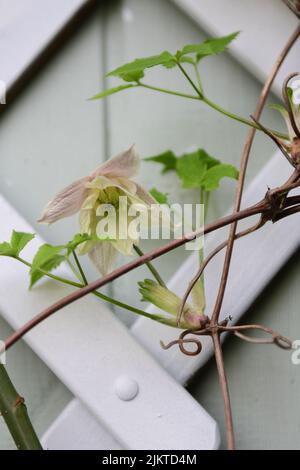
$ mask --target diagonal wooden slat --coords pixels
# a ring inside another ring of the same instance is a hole
[[[16,94],[28,81],[33,75],[50,57],[53,51],[60,47],[63,40],[75,29],[81,24],[84,18],[96,4],[95,0],[66,0],[62,2],[58,0],[45,0],[41,2],[37,0],[24,0],[20,2],[16,0],[0,0],[0,9],[1,13],[0,24],[0,33],[1,37],[0,52],[2,59],[0,81],[5,87],[5,102],[9,103]],[[0,111],[4,111],[7,106],[0,106]]]
[[[296,215],[272,225],[268,223],[259,231],[236,242],[226,293],[221,314],[222,319],[231,315],[234,322],[238,321],[279,270],[300,246],[299,221]],[[158,325],[146,319],[140,319],[132,326],[132,332],[139,340],[179,382],[184,383],[208,360],[212,353],[211,341],[207,338],[202,338],[203,349],[199,357],[188,358],[181,354],[177,347],[163,352],[156,338],[160,338],[167,342],[177,337],[173,330],[162,325]],[[292,169],[281,153],[277,153],[254,180],[246,192],[242,202],[244,208],[258,201],[264,194],[268,187],[276,187],[288,178]],[[212,309],[216,294],[215,287],[218,283],[223,261],[223,255],[219,254],[208,266],[205,272],[207,303],[207,314]],[[177,293],[183,294],[189,280],[197,270],[197,253],[194,253],[171,280],[169,287]],[[226,228],[208,237],[205,243],[205,250],[207,254],[226,239]],[[239,230],[251,226],[251,221],[243,221],[239,223]]]
[[[298,19],[280,0],[254,0],[250,2],[235,0],[186,0],[171,0],[177,5],[199,25],[213,36],[222,36],[238,30],[240,34],[238,39],[231,44],[230,51],[255,78],[264,82],[276,59],[279,51],[283,48],[292,31],[297,27]],[[300,39],[289,54],[274,82],[273,91],[280,96],[283,81],[287,75],[299,68],[299,49]],[[260,43],[264,47],[257,47]]]
[[[280,269],[300,246],[300,236],[298,228],[299,223],[297,215],[273,225],[268,224],[261,230],[237,243],[233,258],[231,272],[222,312],[223,318],[230,314],[236,323],[242,315]],[[210,341],[206,338],[202,339],[203,348],[200,357],[189,357],[182,355],[176,347],[167,351],[162,350],[159,344],[159,338],[167,342],[179,336],[177,331],[146,319],[138,319],[131,329],[132,333],[138,340],[177,381],[183,384],[211,357],[212,349]],[[264,194],[268,185],[275,187],[290,175],[290,168],[281,154],[277,153],[254,180],[246,192],[243,201],[244,207],[257,201]],[[61,436],[64,429],[64,422],[74,423],[76,415],[83,412],[82,405],[78,400],[74,399],[71,410],[76,410],[75,414],[66,408],[58,420],[54,423],[44,438],[45,443],[51,443],[56,448],[60,448]],[[169,287],[178,293],[183,293],[188,281],[197,268],[197,253],[188,258],[186,262],[169,283]],[[206,289],[208,308],[208,312],[214,300],[215,294],[215,288],[222,264],[222,255],[218,256],[208,268],[206,274]],[[222,230],[209,237],[204,247],[207,253],[219,243],[224,240],[226,230]],[[84,422],[87,429],[93,427],[93,419],[86,414]],[[250,222],[243,221],[239,226],[244,226]],[[68,431],[72,434],[70,426]]]
[[[195,448],[208,449],[217,448],[219,441],[218,429],[215,422],[199,404],[145,351],[112,312],[94,297],[90,296],[64,310],[28,334],[26,340],[30,346],[92,414],[94,423],[85,428],[91,431],[95,429],[95,421],[99,421],[106,432],[101,430],[99,440],[99,448],[106,444],[105,435],[110,434],[109,449],[112,440],[118,442],[124,449],[191,449]],[[0,310],[2,315],[13,328],[18,328],[38,311],[70,292],[69,288],[53,282],[47,282],[30,292],[26,288],[28,281],[28,269],[16,263],[13,259],[1,256],[0,285]],[[4,198],[0,196],[0,211],[5,223],[0,228],[0,240],[9,239],[12,228],[21,231],[32,232],[32,229]],[[37,238],[24,249],[24,259],[31,259],[42,240]],[[129,397],[132,387],[137,387],[136,395]],[[89,414],[83,410],[78,410],[81,417]]]

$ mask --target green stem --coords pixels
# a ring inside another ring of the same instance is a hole
[[[201,100],[203,99],[203,95],[200,90],[191,78],[184,68],[180,63],[181,62],[177,62],[177,64],[179,68],[185,77],[191,85],[192,87],[196,92],[199,97],[200,101]]]
[[[76,278],[79,278],[79,274],[74,266],[70,260],[68,256],[66,256],[66,261],[74,275],[75,275]]]
[[[204,191],[203,197],[204,211],[204,220],[205,224],[207,220],[207,217],[209,201],[210,192],[208,191]]]
[[[224,115],[232,119],[261,131],[262,129],[255,123],[248,119],[244,118],[226,110],[214,103],[206,97],[204,96],[202,92],[193,81],[184,68],[178,61],[177,63],[179,68],[185,77],[191,85],[198,95],[199,99],[215,110]],[[266,129],[276,136],[285,140],[289,140],[289,135],[284,134],[270,129]]]
[[[207,105],[226,116],[241,123],[245,124],[258,130],[263,130],[258,125],[250,120],[249,120],[224,109],[218,105],[214,103],[206,97],[203,96],[203,100]],[[266,129],[274,135],[285,140],[289,140],[289,136],[288,135],[274,130],[268,129]]]
[[[89,284],[88,283],[87,279],[84,272],[80,262],[75,251],[76,250],[72,250],[72,253],[76,264],[80,274],[82,280],[85,285]]]
[[[92,294],[99,298],[119,307],[125,309],[134,313],[171,326],[178,326],[172,323],[172,321],[155,314],[150,314],[142,310],[122,302],[112,298],[108,296],[97,291],[93,291]],[[85,286],[85,284],[79,283],[53,274],[42,269],[37,269],[46,276],[57,281],[74,287],[81,288]],[[16,257],[16,259],[22,263],[30,268],[33,266],[28,262],[20,257]],[[78,258],[77,259],[79,264],[80,264]],[[82,271],[83,273],[82,267],[80,266]]]
[[[162,287],[166,287],[166,285],[158,272],[151,262],[147,262],[145,263],[152,274],[157,281]],[[143,256],[144,254],[142,250],[136,245],[133,245],[134,249],[139,256]]]
[[[62,282],[71,286],[78,287],[83,287],[83,285],[78,283],[61,277],[53,274],[40,268],[37,270],[46,276],[47,276],[57,281]],[[23,259],[19,257],[15,257],[15,259],[19,261],[25,265],[30,268],[32,267],[32,264]]]
[[[204,274],[199,279],[195,285],[192,290],[192,296],[196,305],[198,305],[202,313],[204,313],[206,304],[205,297],[205,287]],[[204,205],[204,221],[203,225],[205,225],[206,217],[207,216],[208,204],[209,192],[205,191],[201,186],[200,191],[200,203]],[[204,247],[202,246],[199,250],[199,266],[202,266],[204,259]]]
[[[166,89],[154,86],[149,85],[141,82],[140,81],[138,86],[139,86],[155,91],[156,91],[168,94],[190,99],[199,100],[199,97],[194,95],[183,93]]]
[[[203,94],[203,88],[201,79],[198,66],[197,62],[194,63],[194,68],[195,72],[198,85],[199,91],[200,89],[201,94]]]
[[[17,392],[9,377],[5,368],[1,363],[0,366],[0,411],[12,437],[16,445],[19,450],[42,450],[42,447],[29,418],[24,400]]]
[[[175,322],[173,325],[170,318],[169,322],[168,319],[158,315],[152,314],[150,314],[136,307],[132,306],[129,305],[105,295],[97,291],[93,291],[92,293],[96,296],[119,307],[130,311],[134,313],[160,322],[168,325],[175,326]]]
[[[93,294],[99,298],[112,304],[140,315],[150,317],[152,316],[142,310],[119,301],[97,291],[94,291]],[[88,281],[80,262],[75,251],[73,250],[72,250],[75,261],[81,276],[82,280],[84,283],[84,285],[88,285]],[[83,285],[80,285],[80,287],[83,287]]]

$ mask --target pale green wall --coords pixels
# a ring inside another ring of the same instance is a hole
[[[35,221],[46,201],[60,188],[89,171],[106,158],[135,142],[142,157],[171,148],[179,153],[193,146],[201,146],[218,158],[238,165],[246,130],[242,125],[229,121],[199,103],[137,90],[114,96],[103,102],[88,102],[86,99],[102,88],[104,72],[130,59],[168,49],[175,50],[183,44],[201,41],[207,36],[168,0],[127,0],[125,12],[121,2],[111,2],[107,11],[100,8],[74,38],[66,44],[28,86],[12,107],[2,115],[0,125],[0,177],[1,191],[47,240],[54,242],[66,241],[76,228],[77,220],[64,221],[50,228],[37,227]],[[297,397],[300,384],[300,368],[289,365],[289,355],[273,349],[242,344],[234,339],[227,342],[225,355],[234,403],[234,411],[239,446],[243,448],[299,447],[300,416]],[[32,352],[23,344],[19,344],[8,356],[8,368],[21,394],[25,395],[34,422],[39,432],[43,432],[69,399],[70,394]],[[253,112],[261,85],[227,54],[203,62],[203,82],[208,95],[224,107],[246,116]],[[293,337],[299,329],[298,312],[298,266],[296,256],[270,286],[247,315],[252,322],[258,319]],[[222,409],[214,364],[210,364],[193,379],[190,390],[222,425],[223,419]],[[148,187],[156,186],[169,192],[171,200],[188,201],[194,194],[183,194],[174,175],[162,178],[157,167],[143,164],[139,181]],[[147,273],[142,268],[116,282],[108,288],[118,298],[138,304],[136,281]],[[259,135],[255,144],[249,169],[248,181],[252,179],[274,152],[274,145]],[[219,193],[212,198],[210,218],[220,215],[231,205],[234,187],[233,182],[224,182]],[[149,72],[149,80],[155,84],[164,83],[174,88],[190,90],[177,72],[161,70]],[[182,249],[158,261],[157,265],[168,279],[187,255]],[[0,448],[13,447],[2,423],[0,429]],[[276,113],[266,113],[264,120],[271,125],[281,126]],[[2,320],[0,325],[2,337],[7,334],[8,328]],[[120,316],[130,324],[132,316],[121,311]],[[96,274],[89,268],[90,277]]]

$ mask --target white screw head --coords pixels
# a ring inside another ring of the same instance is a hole
[[[138,383],[133,379],[129,377],[124,375],[125,376],[120,376],[115,382],[114,386],[114,390],[116,394],[121,400],[125,401],[129,401],[135,398],[138,393],[139,389]]]

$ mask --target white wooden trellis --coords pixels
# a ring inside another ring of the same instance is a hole
[[[0,0],[1,21],[0,23],[1,31],[0,52],[2,65],[0,80],[5,83],[7,90],[13,88],[19,79],[47,48],[53,40],[62,30],[68,22],[72,20],[76,14],[80,13],[81,9],[91,3],[90,0],[65,0],[62,2],[58,0],[39,2],[35,0],[24,0],[21,2],[18,0]],[[24,17],[30,18],[30,21],[24,21]]]
[[[123,326],[101,305],[101,316],[98,302],[94,299],[85,299],[75,304],[28,335],[29,344],[70,389],[76,397],[49,430],[44,439],[45,445],[51,448],[100,448],[110,449],[117,448],[216,448],[218,444],[218,434],[216,424],[207,414],[137,343]],[[268,227],[252,238],[242,241],[245,272],[240,282],[240,274],[233,265],[224,311],[224,315],[231,313],[236,321],[266,284],[299,245],[295,216],[287,223],[274,225],[273,230]],[[54,289],[49,283],[34,293],[24,293],[24,278],[27,274],[8,261],[5,271],[5,280],[1,284],[6,291],[1,293],[1,309],[6,319],[16,328],[35,312],[65,292],[66,288]],[[200,358],[192,359],[180,356],[175,349],[162,354],[158,346],[158,339],[174,338],[174,331],[144,320],[138,320],[131,331],[179,383],[184,383],[209,356],[210,350],[207,344]],[[272,185],[280,182],[289,168],[281,156],[276,156],[253,182],[245,197],[244,204],[253,202],[264,193],[267,184]],[[6,214],[7,226],[0,229],[1,239],[7,238],[12,227],[31,229],[2,198],[1,207]],[[139,391],[132,401],[121,401],[116,393],[119,383],[128,379],[138,383]],[[261,271],[260,279],[254,276],[248,255],[254,244],[260,247],[262,265],[266,268]],[[235,292],[238,284],[238,290],[245,292],[243,285],[247,287],[247,293],[235,307],[230,304],[231,292]],[[280,240],[287,235],[289,241],[282,250],[278,250],[276,259],[270,256],[268,250],[273,245],[280,246]],[[178,275],[182,278],[196,266],[192,256]],[[295,19],[288,13],[284,40],[289,34]],[[221,258],[210,267],[207,275],[213,278],[218,271]],[[208,250],[225,236],[217,233],[207,245]],[[10,285],[18,286],[18,295],[9,295]],[[214,32],[220,34],[229,31],[222,31],[216,23]],[[177,290],[178,282],[176,278],[169,284]],[[144,433],[140,432],[140,418],[142,412]],[[273,43],[274,56],[281,45]],[[213,292],[208,292],[208,301],[213,301]],[[22,299],[23,310],[16,316],[18,310]],[[128,355],[121,355],[127,343]],[[153,376],[158,383],[153,391]],[[176,407],[170,406],[170,395]],[[185,413],[189,416],[188,422],[184,420]],[[72,317],[72,328],[67,328]],[[264,73],[263,64],[257,64]],[[203,26],[207,20],[201,16]],[[180,414],[178,403],[184,412]],[[94,361],[98,356],[102,362]],[[159,406],[155,397],[159,397]],[[107,335],[102,333],[104,327]]]

